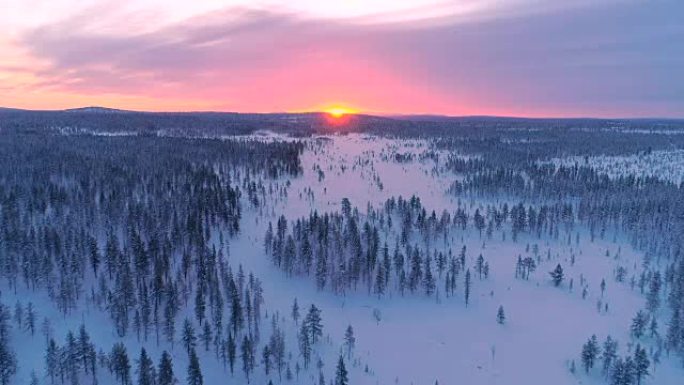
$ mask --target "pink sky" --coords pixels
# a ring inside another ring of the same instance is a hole
[[[646,116],[681,117],[684,113],[684,48],[675,42],[684,40],[684,28],[676,15],[684,14],[683,2],[666,0],[651,4],[635,0],[622,0],[557,2],[549,0],[395,0],[389,1],[251,0],[173,2],[158,0],[130,1],[3,0],[0,21],[5,27],[0,37],[0,106],[39,109],[56,109],[92,105],[141,110],[215,110],[249,112],[304,111],[343,106],[370,113],[426,113],[459,115],[580,116]]]

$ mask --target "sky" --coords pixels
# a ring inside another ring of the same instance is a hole
[[[137,1],[47,0],[0,0],[0,106],[35,109],[60,109],[95,105],[136,110],[177,111],[299,112],[339,108],[368,113],[397,114],[490,115],[545,117],[684,117],[684,1],[678,0],[261,0],[141,0]]]

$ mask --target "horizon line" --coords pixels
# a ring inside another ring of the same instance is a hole
[[[461,115],[422,112],[400,113],[391,113],[361,110],[344,114],[349,115],[404,119],[412,118],[442,118],[453,119],[476,118],[520,119],[537,120],[657,120],[684,121],[684,115],[677,117],[639,116],[630,117],[620,116],[611,116],[559,115],[555,116],[551,115],[544,116],[522,115],[467,114]],[[142,110],[118,108],[94,105],[54,109],[42,109],[24,108],[0,106],[0,110],[10,110],[28,112],[79,112],[79,110],[96,109],[106,111],[126,113],[171,114],[222,114],[285,115],[324,114],[328,114],[328,111],[320,110],[272,111],[241,111],[219,110]]]

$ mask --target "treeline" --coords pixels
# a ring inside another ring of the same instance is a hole
[[[266,253],[271,256],[273,263],[290,275],[311,276],[319,290],[328,288],[337,293],[341,293],[362,288],[379,296],[391,293],[421,293],[428,296],[453,296],[462,274],[472,267],[479,279],[486,279],[490,273],[489,265],[483,255],[467,257],[466,247],[453,251],[449,234],[462,234],[469,229],[478,233],[482,239],[492,238],[494,231],[510,231],[514,240],[521,232],[540,237],[547,234],[558,239],[560,233],[572,228],[575,218],[571,205],[542,206],[537,208],[520,203],[509,208],[508,204],[490,205],[472,212],[461,206],[452,213],[445,211],[438,215],[425,209],[416,196],[406,200],[401,197],[388,199],[381,209],[370,207],[364,216],[346,198],[342,200],[341,211],[321,214],[315,211],[307,217],[289,220],[282,215],[274,225],[270,223],[264,238]],[[465,285],[464,291],[470,291],[470,280]]]

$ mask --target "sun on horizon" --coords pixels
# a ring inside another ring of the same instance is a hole
[[[331,117],[336,118],[340,118],[346,115],[359,113],[358,112],[358,111],[347,107],[335,106],[327,108],[326,107],[323,111],[331,116]]]

